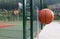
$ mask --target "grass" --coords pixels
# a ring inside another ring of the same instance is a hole
[[[54,20],[57,21],[60,25],[60,20]]]
[[[60,20],[58,20],[58,21],[60,25]]]

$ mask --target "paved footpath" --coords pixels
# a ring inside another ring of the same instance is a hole
[[[49,24],[44,27],[39,34],[39,39],[60,39],[60,24],[57,22],[53,22]],[[37,39],[36,37],[35,39]]]

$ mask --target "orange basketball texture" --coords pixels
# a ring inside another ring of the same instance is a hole
[[[49,9],[41,9],[43,10],[39,10],[38,13],[38,17],[39,21],[43,24],[48,24],[52,22],[54,18],[54,13]]]

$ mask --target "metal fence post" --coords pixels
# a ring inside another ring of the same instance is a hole
[[[34,10],[33,6],[34,7],[33,4],[34,4],[33,1],[34,0],[30,0],[30,13],[31,11],[30,18],[30,39],[33,39],[33,8]]]
[[[43,6],[42,2],[43,4],[43,0],[40,0],[40,8],[38,9],[42,10]],[[43,24],[41,22],[41,30],[43,28]]]
[[[23,0],[23,39],[27,39],[26,36],[26,0]]]
[[[47,5],[47,1],[45,0],[43,0],[43,5],[44,7],[42,8],[47,8],[48,6]]]
[[[40,10],[44,8],[47,8],[47,4],[46,0],[40,0]],[[41,30],[43,28],[43,24],[41,22]]]
[[[40,9],[39,7],[40,11],[43,7],[42,2],[44,1],[40,0]]]

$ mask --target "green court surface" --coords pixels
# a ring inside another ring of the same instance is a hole
[[[14,22],[5,22],[8,23],[13,23],[17,25],[18,26],[14,26],[5,28],[0,28],[0,39],[23,39],[23,21],[18,21]],[[27,23],[26,28],[26,37],[28,38],[30,35],[30,22],[29,21],[25,22]],[[36,32],[37,30],[36,21],[34,21],[33,24],[33,32]]]

